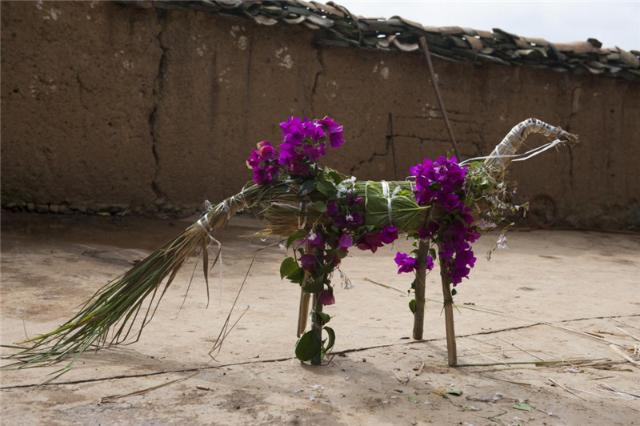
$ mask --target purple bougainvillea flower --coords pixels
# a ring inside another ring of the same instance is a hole
[[[280,148],[281,148],[280,155],[279,153],[278,163],[282,166],[287,166],[295,157],[295,153],[294,151],[289,149],[289,147],[283,144]]]
[[[258,169],[254,170],[253,175],[253,181],[257,184],[262,185],[271,183],[274,179],[277,172],[272,171],[270,167],[266,169]]]
[[[342,250],[348,250],[353,244],[353,240],[351,235],[346,233],[343,233],[340,237],[338,241],[338,247]]]
[[[442,244],[439,249],[438,253],[441,258],[445,260],[448,260],[454,257],[455,252],[453,248],[446,244]]]
[[[305,119],[302,123],[303,133],[305,138],[310,139],[315,142],[319,141],[325,137],[325,131],[322,125],[319,120],[311,120]]]
[[[465,238],[467,241],[472,243],[476,241],[480,238],[480,233],[477,231],[473,229],[468,229],[466,234],[465,237]],[[503,247],[498,247],[501,248]]]
[[[292,161],[289,166],[289,171],[292,175],[305,177],[310,175],[311,168],[308,164],[301,160]]]
[[[282,131],[283,135],[283,143],[287,144],[298,145],[301,143],[304,138],[304,129],[302,120],[300,118],[292,116],[286,121],[280,123],[280,127]]]
[[[311,166],[319,160],[326,152],[326,142],[327,138],[332,139],[333,132],[336,132],[337,123],[330,126],[319,120],[302,119],[298,117],[290,117],[288,120],[280,123],[283,136],[283,142],[280,147],[280,153],[278,159],[279,164],[285,168],[292,176],[309,176],[312,170]]]
[[[360,196],[357,196],[353,191],[349,191],[346,195],[346,201],[348,206],[351,207],[358,205],[363,205],[364,203],[364,197]]]
[[[358,206],[364,204],[364,197],[357,196],[351,192],[347,194],[347,204],[350,206]]]
[[[398,267],[398,274],[411,272],[415,269],[416,265],[416,259],[408,254],[401,252],[397,252],[394,260]]]
[[[382,230],[380,234],[380,238],[383,243],[385,244],[389,244],[396,240],[398,237],[398,228],[392,225],[385,225]]]
[[[357,243],[357,247],[362,250],[371,250],[372,252],[376,252],[378,248],[382,247],[384,244],[388,244],[394,241],[398,238],[398,229],[392,225],[385,225],[381,231],[377,232],[369,232],[363,235]]]
[[[277,162],[292,176],[306,177],[312,174],[313,164],[326,154],[326,143],[328,139],[330,145],[335,148],[344,143],[342,126],[329,117],[320,120],[295,117],[291,117],[287,120],[280,123],[283,137]]]
[[[324,248],[325,241],[323,236],[322,233],[318,232],[311,231],[308,236],[306,240],[309,246],[317,248]]]
[[[327,204],[327,214],[332,218],[338,215],[339,215],[339,208],[337,202],[334,200],[330,200]]]
[[[346,192],[346,197],[345,195],[346,202],[348,206],[353,206],[355,203],[356,194],[352,191],[354,190],[350,190]]]
[[[329,251],[325,257],[325,262],[324,262],[326,266],[333,269],[337,267],[338,267],[341,262],[341,257],[334,251],[330,252]]]
[[[339,132],[331,133],[330,134],[330,144],[332,148],[337,148],[341,146],[345,143],[344,137],[342,131]],[[340,129],[342,129],[342,126],[340,126]]]
[[[417,203],[421,205],[431,205],[442,210],[452,220],[441,223],[432,222],[420,228],[418,234],[421,239],[438,239],[439,255],[444,269],[454,285],[458,284],[462,279],[467,277],[476,260],[470,245],[479,238],[479,234],[474,224],[474,219],[470,208],[464,204],[464,185],[467,169],[459,165],[455,157],[448,158],[441,156],[434,161],[426,159],[421,163],[411,167],[410,171],[415,178],[415,187],[414,191]],[[427,258],[427,266],[433,263],[433,259]]]
[[[247,160],[247,166],[252,169],[254,182],[259,185],[272,183],[271,182],[276,179],[278,172],[278,163],[277,165],[278,152],[269,141],[262,141],[257,144],[257,148],[251,152]]]
[[[463,204],[459,196],[453,193],[442,194],[439,198],[440,204],[446,212],[454,212],[462,209]]]
[[[395,257],[394,260],[398,267],[398,274],[411,272],[415,270],[417,266],[417,261],[414,257],[402,252],[398,252]],[[427,270],[432,270],[434,266],[433,258],[430,256],[426,256],[425,261],[425,265]]]
[[[365,234],[364,234],[358,242],[357,247],[362,250],[370,250],[375,253],[379,247],[384,246],[381,240],[380,233],[376,232],[370,232]]]
[[[362,214],[358,212],[353,212],[351,213],[346,215],[345,218],[346,225],[352,228],[356,228],[362,226],[364,223],[364,218]]]
[[[298,159],[299,155],[300,156],[298,148],[302,144],[286,143],[286,142],[280,145],[280,152],[278,160],[279,164],[283,166],[288,166],[292,162]]]
[[[329,289],[326,289],[321,291],[319,296],[319,300],[322,305],[331,305],[335,304],[335,298],[333,292],[333,290],[330,286]]]
[[[307,271],[312,272],[314,271],[316,266],[317,260],[315,256],[311,254],[305,254],[300,257],[300,263],[303,269]]]
[[[430,222],[425,226],[421,226],[418,231],[419,237],[419,238],[424,239],[429,239],[433,237],[438,230],[439,226],[437,222]]]
[[[460,198],[455,193],[461,190],[463,185],[466,174],[466,169],[458,164],[455,157],[448,158],[441,156],[434,161],[426,159],[421,163],[410,168],[410,172],[416,179],[415,193],[417,202],[422,205],[430,203],[436,199],[441,201],[446,211],[450,212],[462,206]]]
[[[302,149],[303,154],[311,161],[315,162],[326,153],[324,144],[305,144]]]
[[[247,161],[248,167],[255,168],[260,166],[262,162],[264,162],[275,159],[277,155],[276,149],[272,146],[271,142],[265,140],[260,142],[256,146],[257,148],[252,151]]]
[[[345,141],[344,142],[343,126],[335,121],[330,117],[327,116],[322,119],[317,121],[324,127],[329,136],[329,141],[332,148],[337,148],[343,145]]]
[[[432,257],[431,256],[427,256],[425,260],[426,265],[426,269],[428,270],[432,270],[434,267],[434,262]]]

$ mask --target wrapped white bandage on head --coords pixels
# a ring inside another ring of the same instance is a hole
[[[490,155],[482,157],[477,157],[465,160],[462,164],[475,160],[485,160],[484,165],[489,168],[504,171],[511,161],[522,161],[533,157],[555,146],[565,143],[572,143],[577,142],[577,136],[557,127],[551,125],[535,118],[530,118],[514,126],[511,130],[495,148]],[[521,154],[516,154],[530,134],[541,134],[548,137],[552,137],[556,139],[549,143],[533,149]]]

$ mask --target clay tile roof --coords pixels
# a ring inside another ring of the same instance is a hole
[[[619,48],[605,49],[598,40],[591,38],[584,42],[568,43],[552,43],[544,39],[523,37],[495,28],[492,32],[459,27],[430,27],[396,16],[387,19],[355,16],[344,7],[333,2],[325,4],[313,1],[293,0],[169,0],[161,1],[135,0],[118,2],[126,6],[193,9],[218,14],[241,16],[263,25],[273,25],[283,22],[290,24],[302,24],[316,31],[315,43],[327,45],[410,52],[419,50],[418,38],[425,35],[433,55],[446,59],[457,61],[492,62],[507,65],[518,65],[548,68],[559,71],[589,72],[593,74],[624,78],[630,80],[640,81],[640,51],[626,51]]]

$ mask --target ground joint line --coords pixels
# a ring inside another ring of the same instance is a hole
[[[146,373],[142,373],[127,375],[120,375],[97,378],[83,379],[59,382],[36,383],[4,386],[0,387],[0,390],[4,390],[61,385],[68,385],[134,378],[155,376],[158,375],[197,372],[235,366],[258,364],[263,364],[293,360],[296,357],[282,357],[270,359],[244,361],[233,363],[223,364],[212,366],[194,367],[181,369],[157,371]],[[526,325],[509,327],[500,329],[490,330],[457,336],[462,338],[480,335],[493,334],[545,325],[599,319],[629,318],[634,317],[640,317],[640,313],[634,314],[588,317],[560,320],[553,323],[547,322],[538,322]],[[436,341],[445,340],[445,336],[423,340],[397,343],[382,344],[357,348],[353,348],[332,352],[332,354],[336,355],[352,353],[381,348],[410,345]]]

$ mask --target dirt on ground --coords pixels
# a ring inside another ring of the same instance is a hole
[[[568,231],[516,231],[508,233],[508,248],[494,252],[490,262],[485,255],[495,244],[497,234],[486,235],[475,245],[479,260],[469,279],[458,287],[455,316],[460,367],[447,367],[441,289],[436,270],[428,276],[424,341],[410,339],[413,319],[408,307],[411,276],[396,274],[392,257],[394,250],[409,248],[406,240],[373,255],[355,250],[341,268],[354,285],[350,290],[336,285],[336,305],[326,307],[337,335],[334,354],[323,367],[304,366],[293,357],[299,287],[279,279],[279,264],[285,254],[277,245],[258,251],[270,243],[253,236],[261,223],[240,216],[220,238],[223,244],[222,267],[211,274],[211,303],[207,309],[205,284],[195,257],[179,274],[154,319],[135,344],[83,355],[76,359],[72,370],[53,382],[39,387],[59,367],[1,371],[1,424],[154,424],[414,425],[418,424],[505,425],[631,425],[640,423],[640,300],[638,286],[640,271],[640,235]],[[49,330],[70,317],[97,289],[187,227],[188,221],[161,221],[136,218],[2,214],[1,343],[7,345]],[[232,319],[244,315],[214,359],[207,356],[254,255],[256,259]],[[187,299],[184,295],[194,266],[196,271]],[[5,356],[13,351],[3,346]]]

